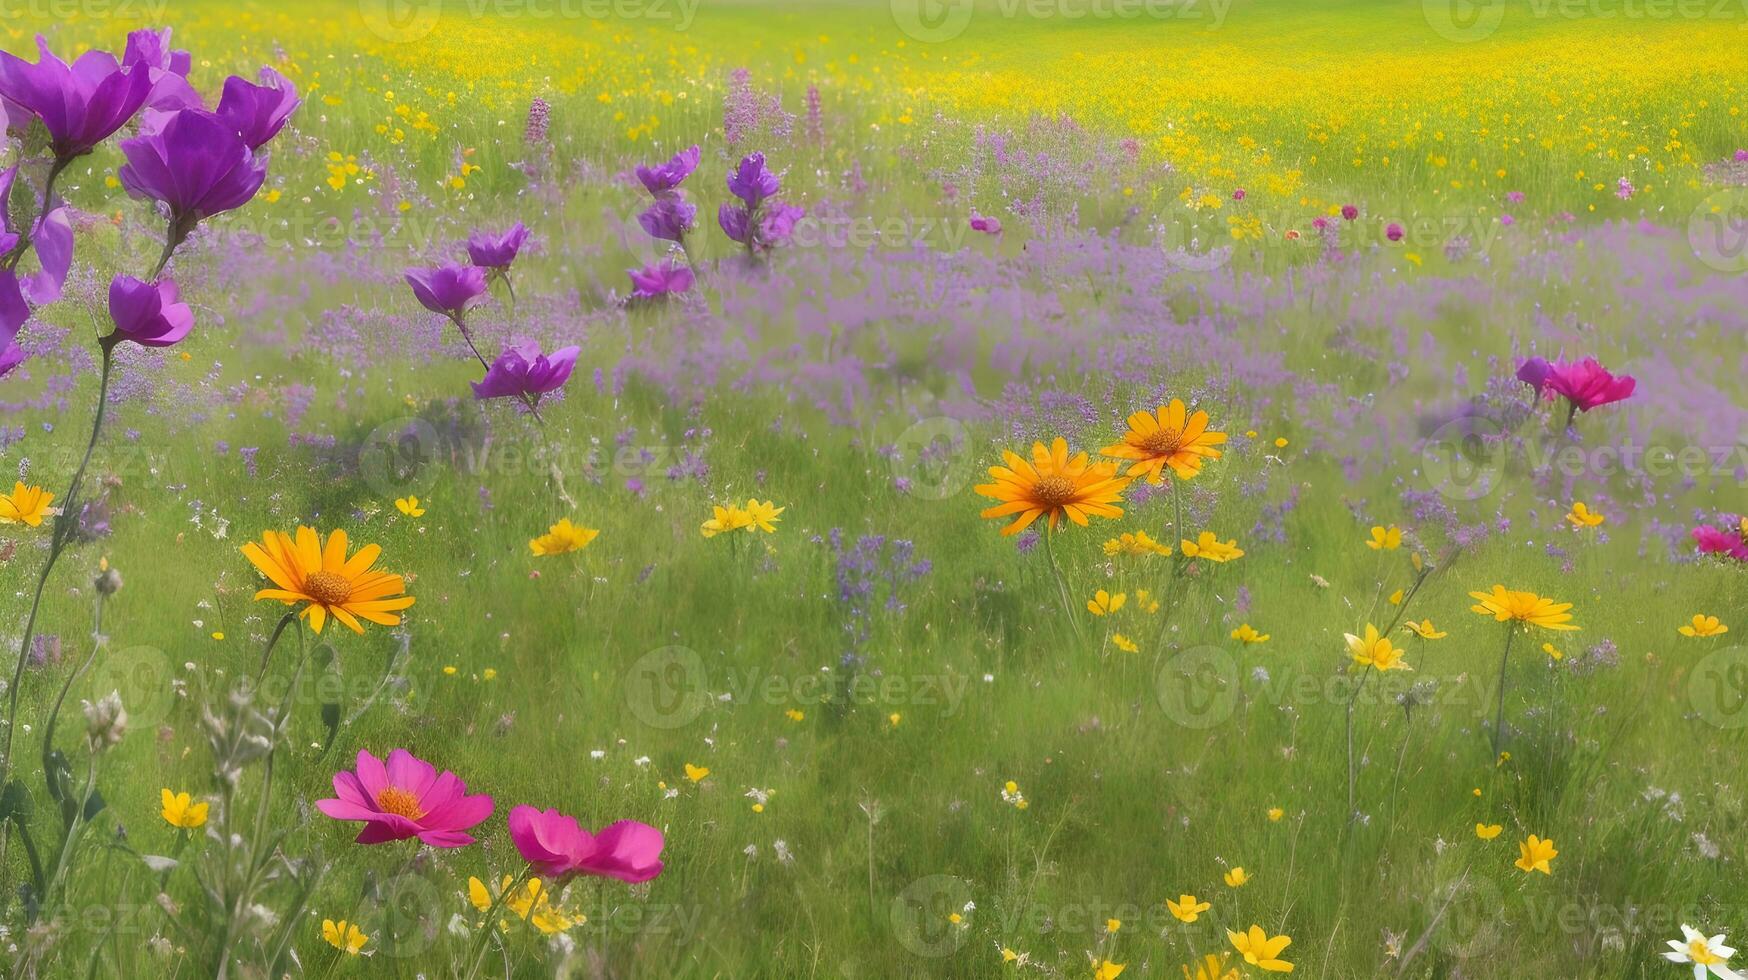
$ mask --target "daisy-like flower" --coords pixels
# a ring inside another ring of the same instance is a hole
[[[1694,980],[1705,980],[1708,970],[1719,980],[1743,980],[1742,974],[1728,967],[1727,962],[1736,950],[1726,944],[1726,937],[1722,933],[1709,937],[1688,925],[1682,924],[1683,940],[1672,940],[1666,941],[1671,950],[1662,954],[1664,958],[1673,963],[1693,965]]]
[[[1558,854],[1551,839],[1544,839],[1532,834],[1525,841],[1519,842],[1520,856],[1514,865],[1527,873],[1538,871],[1546,875],[1551,875],[1551,862]]]
[[[686,778],[694,783],[698,783],[709,776],[711,770],[707,767],[702,767],[696,766],[690,763],[686,763],[683,768]]]
[[[1575,528],[1582,529],[1598,526],[1605,522],[1606,518],[1604,514],[1591,510],[1583,501],[1574,501],[1565,519]]]
[[[23,524],[33,527],[41,526],[45,516],[50,516],[57,512],[50,506],[55,494],[46,491],[40,486],[27,486],[22,482],[16,482],[11,494],[0,494],[0,524]]]
[[[1208,954],[1198,960],[1181,967],[1184,980],[1239,980],[1240,974],[1236,967],[1227,967],[1228,954],[1221,954]]]
[[[403,498],[397,498],[394,502],[397,509],[403,515],[416,518],[424,515],[426,511],[418,497],[414,495]]]
[[[1115,980],[1126,968],[1126,964],[1118,964],[1108,960],[1103,960],[1096,966],[1093,976],[1093,980]]]
[[[1211,907],[1211,903],[1198,901],[1195,896],[1188,894],[1183,894],[1175,901],[1167,899],[1166,904],[1171,914],[1177,919],[1185,923],[1195,923],[1200,915]]]
[[[1478,822],[1475,826],[1475,833],[1478,839],[1485,841],[1489,841],[1498,837],[1502,831],[1502,825],[1496,824],[1489,825]]]
[[[1259,644],[1270,640],[1270,634],[1260,633],[1249,624],[1245,623],[1230,632],[1231,638],[1247,644]]]
[[[1236,547],[1236,539],[1230,539],[1222,543],[1212,531],[1202,531],[1194,542],[1186,539],[1180,541],[1181,552],[1187,557],[1196,558],[1221,563],[1237,559],[1246,554],[1243,550]]]
[[[1496,584],[1490,593],[1474,592],[1469,593],[1478,603],[1470,608],[1478,614],[1493,616],[1497,622],[1516,621],[1552,630],[1568,631],[1579,630],[1578,626],[1570,624],[1572,616],[1568,611],[1572,603],[1558,603],[1530,592],[1509,590]]]
[[[1104,616],[1118,612],[1125,604],[1128,596],[1124,593],[1111,594],[1102,589],[1096,592],[1094,597],[1087,602],[1087,609],[1093,616]]]
[[[1222,452],[1215,447],[1228,441],[1225,433],[1208,431],[1209,417],[1205,411],[1188,412],[1182,400],[1174,399],[1169,405],[1161,406],[1153,413],[1142,411],[1128,416],[1128,428],[1121,442],[1101,449],[1101,455],[1132,461],[1127,476],[1144,477],[1154,484],[1163,483],[1163,470],[1169,466],[1177,478],[1187,480],[1197,476],[1207,460],[1220,458]]]
[[[322,938],[330,945],[348,955],[357,956],[369,939],[355,923],[350,923],[345,920],[336,921],[325,918],[322,923]]]
[[[1140,647],[1133,640],[1126,636],[1120,633],[1111,635],[1111,640],[1112,644],[1125,653],[1137,653]]]
[[[1424,639],[1434,640],[1446,637],[1448,633],[1436,630],[1430,618],[1417,623],[1411,620],[1405,623],[1405,627]]]
[[[567,517],[550,526],[548,533],[535,537],[528,542],[533,556],[549,556],[578,551],[589,545],[599,535],[599,530],[583,527],[575,524]]]
[[[1124,556],[1171,555],[1171,549],[1169,545],[1156,540],[1143,531],[1124,533],[1118,537],[1106,541],[1103,546],[1104,554],[1109,557]]]
[[[1118,504],[1129,479],[1118,475],[1116,465],[1108,462],[1091,463],[1085,452],[1070,456],[1066,440],[1057,437],[1047,449],[1042,442],[1034,443],[1030,462],[1010,451],[1003,451],[1005,466],[989,467],[989,474],[997,482],[975,486],[976,493],[1002,502],[981,512],[983,518],[1016,518],[1001,531],[1004,536],[1017,534],[1042,517],[1052,531],[1064,518],[1085,527],[1090,516],[1121,517],[1122,511]]]
[[[1394,550],[1400,547],[1402,539],[1402,530],[1392,525],[1387,527],[1381,526],[1375,526],[1370,529],[1370,539],[1366,541],[1367,546],[1373,550]]]
[[[1402,661],[1403,650],[1392,645],[1386,637],[1382,636],[1374,625],[1368,623],[1363,637],[1352,634],[1344,634],[1347,645],[1355,663],[1376,668],[1382,672],[1396,669],[1413,670]]]
[[[1294,964],[1281,959],[1280,954],[1293,941],[1286,935],[1271,937],[1258,925],[1252,925],[1246,933],[1228,931],[1229,940],[1248,964],[1268,972],[1293,972]]]
[[[360,749],[355,771],[339,771],[332,777],[336,798],[316,800],[316,808],[332,819],[365,823],[355,843],[372,844],[417,837],[428,846],[452,848],[471,844],[475,839],[465,831],[491,816],[494,799],[488,795],[467,796],[465,784],[451,771],[437,772],[434,767],[403,749],[394,749],[384,761]]]
[[[1703,638],[1717,636],[1728,632],[1728,627],[1720,622],[1719,617],[1700,614],[1695,614],[1689,624],[1678,627],[1678,631],[1682,636]]]
[[[503,875],[495,893],[505,895],[501,906],[533,925],[543,934],[552,935],[566,931],[583,920],[551,904],[549,892],[538,877],[531,878],[520,888],[507,892],[514,880],[511,875]],[[489,912],[495,903],[495,896],[479,878],[470,876],[468,883],[468,900],[481,912]]]
[[[1250,876],[1242,866],[1236,866],[1223,874],[1223,881],[1230,887],[1236,888],[1244,885],[1250,880]]]
[[[170,826],[182,829],[196,829],[204,825],[207,819],[209,807],[207,802],[194,802],[189,792],[173,793],[169,788],[162,788],[161,793],[161,816]]]
[[[732,504],[726,507],[718,505],[713,506],[713,517],[701,524],[701,532],[704,537],[711,538],[720,534],[751,527],[753,517],[746,511]]]
[[[401,622],[398,612],[414,605],[414,597],[402,595],[404,584],[402,576],[372,569],[381,547],[369,543],[348,559],[346,531],[334,530],[324,544],[316,529],[299,526],[295,538],[283,532],[265,531],[261,542],[246,543],[240,551],[277,587],[258,591],[254,599],[275,599],[290,605],[305,603],[300,615],[307,618],[313,631],[319,634],[330,615],[355,632],[363,633],[359,619],[393,627]]]
[[[760,502],[750,497],[744,510],[748,520],[748,531],[762,531],[766,533],[775,533],[774,524],[779,521],[779,517],[787,507],[775,507],[771,501]]]

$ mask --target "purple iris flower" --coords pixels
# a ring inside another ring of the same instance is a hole
[[[766,167],[764,155],[758,151],[743,157],[736,170],[727,177],[728,190],[743,201],[748,209],[756,209],[763,201],[779,192],[781,185],[778,177]]]
[[[144,104],[148,108],[166,111],[188,108],[204,108],[203,101],[187,80],[191,65],[191,54],[184,50],[173,50],[170,46],[171,28],[159,30],[142,29],[131,32],[128,36],[120,66],[130,71],[144,70],[152,82]]]
[[[254,196],[266,178],[266,158],[256,156],[234,128],[216,114],[200,110],[186,109],[168,114],[159,131],[121,141],[121,148],[128,161],[119,171],[120,181],[131,196],[164,202],[170,212],[172,244],[179,244],[201,219],[240,207]]]
[[[725,203],[719,206],[718,219],[720,227],[729,238],[750,248],[752,244],[749,238],[752,215],[745,207]]]
[[[281,74],[269,67],[263,67],[259,73],[260,85],[234,75],[226,79],[216,113],[233,128],[252,151],[258,149],[276,136],[300,104],[295,85]]]
[[[695,284],[695,276],[691,268],[668,260],[658,264],[627,272],[633,285],[632,298],[636,300],[653,300],[688,291]]]
[[[505,397],[523,397],[533,403],[540,396],[555,390],[564,385],[571,375],[580,351],[578,346],[568,346],[548,355],[542,354],[536,344],[530,342],[506,348],[489,368],[483,381],[471,384],[477,400]]]
[[[697,208],[677,195],[659,198],[648,208],[638,215],[638,220],[643,229],[654,238],[680,243],[685,235],[694,228]]]
[[[453,319],[459,318],[471,302],[487,291],[486,271],[479,266],[445,263],[437,267],[406,270],[404,277],[420,303],[429,310],[448,316]]]
[[[768,247],[786,243],[793,235],[796,226],[806,213],[801,207],[785,203],[778,203],[762,216],[759,227],[761,244]]]
[[[466,246],[470,259],[474,266],[496,270],[505,270],[513,263],[529,236],[529,231],[523,223],[519,221],[500,236],[482,231],[475,231],[470,234]]]
[[[15,340],[8,340],[0,351],[0,377],[4,377],[21,364],[25,359],[25,353]]]
[[[724,204],[720,206],[718,215],[719,225],[729,238],[747,247],[749,251],[765,250],[787,242],[793,234],[797,223],[805,216],[805,210],[797,206],[780,203],[767,212],[758,214],[736,205]]]
[[[45,37],[37,36],[40,58],[35,65],[0,50],[0,98],[6,99],[9,118],[15,127],[21,125],[20,113],[41,119],[51,138],[51,146],[56,159],[63,162],[88,152],[118,129],[137,112],[147,97],[153,83],[148,72],[124,70],[110,53],[95,50],[84,53],[70,66],[58,59],[49,48]]]
[[[701,153],[699,146],[693,145],[688,149],[678,152],[667,162],[653,166],[638,166],[635,171],[639,180],[652,195],[661,198],[673,193],[684,180],[692,174],[700,161]]]
[[[62,205],[37,219],[29,243],[35,250],[42,270],[0,285],[0,289],[10,290],[15,284],[23,298],[38,306],[50,304],[58,300],[71,265],[74,243],[69,211]],[[0,172],[0,255],[8,254],[18,247],[20,236],[11,224],[12,209],[10,200],[18,169],[16,165]],[[10,323],[10,319],[0,312],[0,324]],[[0,307],[10,307],[9,298],[0,302]]]
[[[1549,378],[1553,374],[1554,368],[1546,359],[1539,357],[1532,357],[1525,361],[1519,368],[1516,375],[1518,379],[1530,385],[1538,395],[1543,393]]]
[[[109,311],[116,330],[103,341],[112,346],[123,341],[131,341],[150,348],[171,346],[186,337],[195,322],[190,306],[180,302],[178,287],[172,279],[164,278],[155,283],[148,283],[123,274],[113,279],[109,289]]]

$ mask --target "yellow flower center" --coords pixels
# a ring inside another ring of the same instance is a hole
[[[1167,428],[1162,428],[1142,438],[1139,447],[1153,455],[1169,456],[1178,452],[1183,447],[1183,437],[1180,431]]]
[[[325,606],[343,605],[351,596],[352,582],[343,574],[331,571],[319,571],[308,574],[304,583],[304,591],[314,601]]]
[[[416,821],[425,815],[419,804],[418,798],[408,791],[397,787],[386,787],[377,794],[376,801],[378,807],[382,812],[394,814]]]
[[[1033,495],[1037,502],[1049,507],[1060,507],[1073,500],[1076,490],[1074,482],[1066,477],[1053,475],[1041,478],[1034,486]]]

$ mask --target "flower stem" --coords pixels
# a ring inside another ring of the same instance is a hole
[[[1043,534],[1047,559],[1057,586],[1064,613],[1073,629],[1077,639],[1085,639],[1077,613],[1073,606],[1065,580],[1057,560],[1053,544],[1054,530],[1047,524]]]
[[[1513,638],[1516,631],[1510,623],[1507,627],[1507,637],[1501,660],[1498,682],[1496,716],[1492,736],[1492,745],[1494,760],[1498,759],[1503,739],[1503,722],[1504,702],[1508,660]]]
[[[468,954],[469,967],[465,980],[474,980],[483,964],[484,956],[491,937],[495,934],[498,914],[511,894],[516,891],[532,877],[534,869],[529,864],[511,883],[501,889],[488,910],[478,939]]]
[[[32,236],[38,223],[52,210],[53,191],[55,183],[64,169],[72,162],[72,158],[64,158],[57,157],[52,163],[46,176],[41,207],[37,214],[23,226],[17,242],[7,254],[0,258],[0,267],[8,271],[14,270],[32,245]]]
[[[1347,763],[1348,805],[1348,821],[1353,821],[1356,811],[1356,789],[1357,777],[1354,747],[1354,716],[1357,699],[1372,671],[1374,665],[1368,664],[1348,701],[1346,708],[1346,741]]]

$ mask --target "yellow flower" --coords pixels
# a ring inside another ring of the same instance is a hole
[[[1606,518],[1604,514],[1590,510],[1584,502],[1575,501],[1566,517],[1567,521],[1574,527],[1579,529],[1597,526],[1605,522]]]
[[[1722,624],[1717,617],[1700,614],[1696,614],[1692,617],[1691,624],[1679,627],[1678,632],[1682,635],[1689,637],[1713,637],[1728,632],[1728,627]]]
[[[785,711],[785,715],[792,721],[799,722],[805,719],[805,714],[801,709],[790,708]]]
[[[1106,928],[1107,933],[1114,933],[1120,930],[1122,924],[1120,920],[1113,918],[1107,919]]]
[[[749,531],[758,530],[768,533],[775,533],[774,523],[778,522],[780,516],[787,507],[775,507],[772,501],[760,502],[753,498],[749,498],[745,508]]]
[[[203,826],[207,819],[209,804],[205,802],[194,803],[189,792],[173,793],[169,788],[162,788],[161,793],[162,810],[161,814],[164,820],[174,827],[185,829],[194,829]]]
[[[1277,807],[1272,807],[1267,812],[1268,819],[1272,822],[1278,822],[1284,817],[1284,809]]]
[[[705,767],[699,767],[689,763],[684,764],[684,771],[686,776],[691,782],[696,783],[700,782],[710,774],[709,768]]]
[[[1156,540],[1143,531],[1132,533],[1123,533],[1118,537],[1106,541],[1103,546],[1105,555],[1111,557],[1120,556],[1171,555],[1170,546]]]
[[[1549,655],[1553,659],[1557,661],[1563,659],[1564,654],[1550,643],[1544,643],[1542,646],[1543,651]]]
[[[1166,904],[1171,914],[1177,919],[1185,923],[1195,923],[1200,915],[1211,907],[1211,903],[1199,902],[1195,896],[1188,894],[1182,894],[1177,901],[1166,900]]]
[[[1182,540],[1180,546],[1182,553],[1189,558],[1199,557],[1210,561],[1223,563],[1243,556],[1246,552],[1237,548],[1235,539],[1220,543],[1212,531],[1201,531],[1196,541]]]
[[[712,518],[701,524],[701,533],[706,538],[750,527],[752,523],[752,516],[740,507],[733,505],[726,507],[714,505]]]
[[[397,498],[394,502],[397,509],[404,515],[415,518],[423,516],[426,512],[419,499],[416,495],[403,498]]]
[[[1179,479],[1190,479],[1197,475],[1207,460],[1220,458],[1222,451],[1212,448],[1227,441],[1226,433],[1208,431],[1209,415],[1199,410],[1190,415],[1181,399],[1174,399],[1169,405],[1161,406],[1153,413],[1142,411],[1131,414],[1127,420],[1129,428],[1121,442],[1101,449],[1101,455],[1134,461],[1127,473],[1130,478],[1143,477],[1156,484],[1163,482],[1163,469],[1169,466]]]
[[[1122,964],[1117,964],[1107,959],[1102,961],[1095,969],[1093,976],[1094,980],[1115,980],[1122,973],[1126,966]]]
[[[1293,941],[1286,935],[1270,937],[1261,927],[1253,924],[1246,933],[1228,931],[1229,940],[1248,964],[1269,972],[1292,972],[1294,965],[1279,958],[1281,952]]]
[[[1153,614],[1159,612],[1160,604],[1157,600],[1153,599],[1150,590],[1137,589],[1134,595],[1137,608],[1146,614]]]
[[[981,512],[980,517],[991,518],[1015,517],[1014,521],[1002,529],[1002,535],[1017,534],[1042,516],[1052,531],[1063,518],[1085,527],[1089,516],[1120,517],[1123,511],[1117,505],[1130,480],[1118,475],[1115,463],[1091,463],[1084,451],[1070,457],[1065,439],[1057,438],[1047,450],[1042,442],[1035,443],[1030,462],[1010,451],[1003,451],[1005,466],[991,467],[989,472],[996,482],[974,487],[976,493],[1002,502]]]
[[[1520,842],[1520,857],[1514,865],[1527,873],[1537,871],[1551,875],[1550,863],[1558,854],[1551,839],[1543,839],[1531,834],[1526,841]]]
[[[1229,954],[1207,954],[1199,960],[1181,967],[1184,980],[1239,980],[1240,974],[1236,967],[1228,968],[1226,964]]]
[[[550,893],[539,878],[532,878],[514,891],[506,894],[501,906],[534,926],[543,934],[551,935],[565,931],[586,920],[581,916],[571,914],[551,904]],[[481,912],[489,911],[494,903],[494,898],[480,878],[470,876],[468,883],[468,900]],[[513,884],[513,878],[506,874],[500,881],[498,891],[503,894]]]
[[[1402,539],[1402,532],[1397,526],[1392,525],[1387,528],[1382,526],[1373,526],[1370,531],[1371,538],[1366,542],[1367,546],[1373,550],[1395,550],[1400,547]]]
[[[958,925],[962,923],[963,919],[962,915],[958,912],[953,912],[948,915],[948,921],[954,925]]]
[[[569,518],[565,518],[550,526],[548,533],[539,536],[528,541],[533,556],[551,556],[581,550],[591,543],[599,534],[599,529],[592,529],[573,524]]]
[[[1404,597],[1404,592],[1401,588],[1392,593],[1388,600],[1391,605],[1400,605]]]
[[[1274,441],[1275,448],[1286,448],[1290,442],[1284,437],[1277,437]]]
[[[307,603],[299,614],[308,618],[312,630],[319,634],[330,614],[356,633],[363,633],[359,618],[384,626],[400,625],[398,613],[414,604],[414,597],[401,595],[404,585],[402,576],[371,569],[381,549],[373,543],[347,558],[348,537],[343,529],[331,532],[324,545],[316,529],[299,526],[295,538],[283,532],[265,531],[261,542],[243,545],[241,553],[277,587],[257,591],[254,599],[275,599],[290,605]]]
[[[1139,648],[1135,642],[1128,637],[1122,634],[1113,634],[1111,638],[1112,643],[1120,650],[1127,653],[1137,653]]]
[[[25,524],[32,527],[40,526],[45,516],[57,513],[50,505],[55,496],[39,486],[27,486],[21,482],[16,482],[11,494],[0,495],[0,524]]]
[[[1245,623],[1231,631],[1230,637],[1247,644],[1259,644],[1270,640],[1270,634],[1258,633],[1249,623]]]
[[[330,945],[348,955],[357,955],[369,939],[356,925],[343,920],[336,922],[330,919],[323,919],[322,930],[323,939]]]
[[[1488,825],[1478,822],[1475,826],[1475,834],[1480,840],[1487,841],[1495,839],[1502,831],[1502,825]]]
[[[1429,618],[1420,622],[1409,621],[1405,622],[1406,627],[1417,635],[1425,639],[1434,640],[1443,638],[1447,636],[1446,632],[1438,631]]]
[[[1094,597],[1087,602],[1087,608],[1090,613],[1096,616],[1103,616],[1114,613],[1121,609],[1127,600],[1126,594],[1120,593],[1113,595],[1102,589],[1096,592]]]
[[[1344,633],[1347,645],[1356,664],[1374,667],[1380,671],[1387,671],[1395,669],[1413,670],[1400,660],[1404,651],[1392,645],[1386,637],[1381,636],[1375,625],[1367,624],[1364,637]]]
[[[1250,877],[1242,866],[1236,866],[1223,874],[1223,879],[1226,885],[1235,888],[1243,886],[1249,881]]]
[[[893,712],[888,717],[889,724],[893,727],[897,727],[900,723],[902,719],[901,713]]]
[[[1569,623],[1571,603],[1557,603],[1529,592],[1508,590],[1496,583],[1491,593],[1471,592],[1470,596],[1479,602],[1470,608],[1476,613],[1493,616],[1497,622],[1517,621],[1553,630],[1570,631],[1580,628]]]

